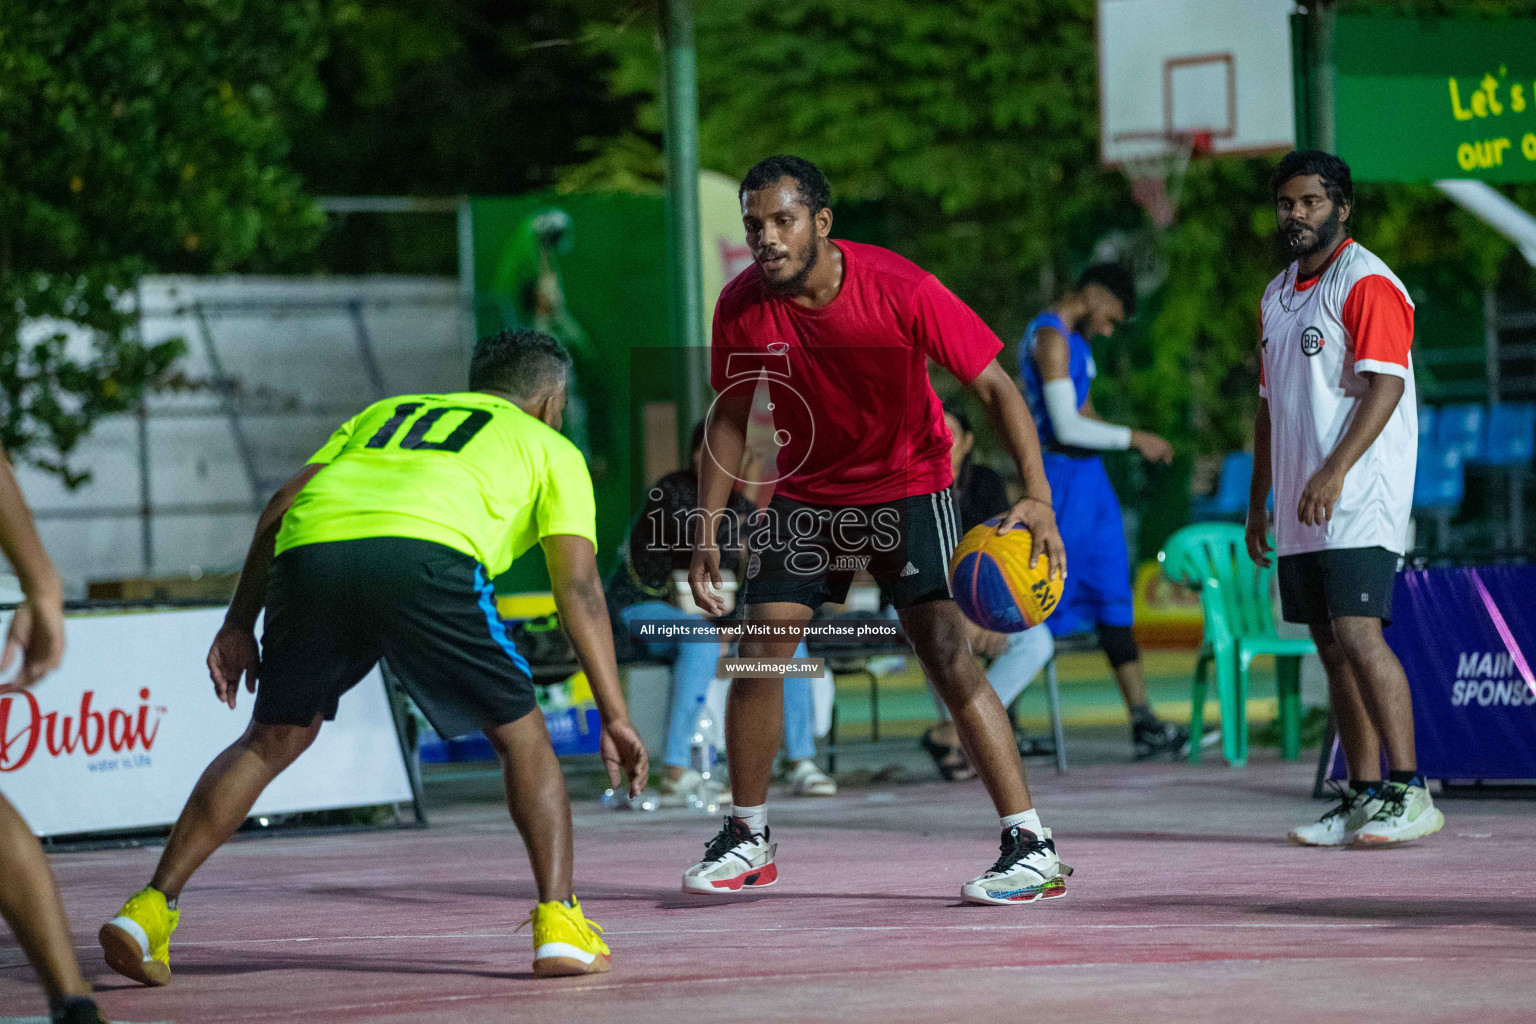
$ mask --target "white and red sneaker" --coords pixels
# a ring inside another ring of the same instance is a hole
[[[739,818],[727,816],[721,830],[706,847],[704,859],[686,870],[682,879],[682,890],[687,893],[724,894],[738,892],[745,888],[765,887],[774,883],[778,876],[774,860],[776,844],[769,844],[769,832],[755,833]]]

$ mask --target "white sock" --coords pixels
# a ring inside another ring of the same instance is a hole
[[[1016,826],[1029,831],[1039,837],[1042,833],[1042,828],[1038,813],[1034,808],[1019,813],[999,818],[999,826],[1005,831]]]
[[[732,816],[741,819],[753,833],[763,834],[767,827],[767,805],[745,806],[733,803],[731,812]]]

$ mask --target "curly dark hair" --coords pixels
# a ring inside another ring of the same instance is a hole
[[[738,198],[772,185],[787,176],[795,181],[801,198],[813,216],[821,210],[830,207],[832,196],[830,186],[822,171],[809,161],[796,155],[780,154],[765,158],[751,168],[741,182]]]
[[[1081,290],[1092,284],[1097,284],[1121,301],[1125,316],[1129,317],[1135,314],[1137,299],[1133,274],[1126,266],[1117,263],[1105,262],[1089,266],[1080,276],[1077,283],[1077,290]]]
[[[534,399],[553,387],[564,385],[568,379],[571,363],[571,356],[560,342],[546,334],[524,329],[508,329],[478,340],[472,355],[469,372],[469,389],[478,391],[491,390],[508,394],[519,400]]]
[[[1318,175],[1330,200],[1335,206],[1354,203],[1354,192],[1351,172],[1347,163],[1338,156],[1319,150],[1294,150],[1282,157],[1276,166],[1271,179],[1272,196],[1278,197],[1279,189],[1289,181],[1299,176]]]

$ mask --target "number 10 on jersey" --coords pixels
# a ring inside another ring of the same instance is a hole
[[[418,402],[406,402],[396,406],[393,414],[366,443],[366,448],[381,449],[390,445],[405,424],[411,422],[398,444],[400,449],[458,452],[492,419],[492,413],[485,410],[454,406],[434,406],[417,415],[426,403]],[[465,413],[465,418],[442,440],[428,440],[427,436],[448,413]]]

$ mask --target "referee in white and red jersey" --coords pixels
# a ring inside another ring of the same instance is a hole
[[[1417,417],[1411,354],[1414,305],[1401,282],[1385,264],[1348,235],[1353,193],[1350,169],[1338,156],[1307,149],[1282,157],[1271,180],[1278,228],[1295,260],[1267,286],[1261,305],[1261,396],[1255,422],[1255,461],[1245,539],[1257,564],[1270,565],[1266,500],[1273,483],[1279,582],[1284,619],[1309,626],[1328,677],[1331,705],[1350,768],[1349,788],[1340,804],[1314,823],[1290,831],[1292,841],[1312,846],[1375,845],[1415,840],[1439,830],[1444,823],[1417,771],[1411,694],[1402,666],[1383,638],[1383,625],[1390,622],[1395,571],[1404,551],[1412,501],[1417,447]],[[1382,780],[1380,766],[1383,747],[1391,770]]]

